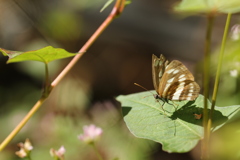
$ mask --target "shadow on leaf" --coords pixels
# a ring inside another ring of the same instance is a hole
[[[124,106],[122,106],[122,114],[124,118],[127,114],[128,116],[128,114],[132,109],[132,107]]]
[[[178,118],[189,123],[190,123],[202,126],[202,118],[200,119],[196,119],[194,115],[195,114],[203,114],[203,108],[197,107],[194,101],[190,101],[187,103],[179,109],[174,112],[170,118],[173,120],[176,120]],[[220,111],[216,110],[214,110],[213,115],[212,123],[212,127],[216,127],[216,126],[220,125],[228,120],[228,117],[223,115]],[[210,109],[208,109],[208,113],[210,113]]]

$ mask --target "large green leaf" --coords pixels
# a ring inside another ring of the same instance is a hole
[[[50,46],[37,50],[30,51],[24,52],[16,51],[12,51],[1,48],[0,49],[0,50],[3,54],[4,55],[9,57],[7,63],[19,62],[24,61],[38,61],[46,63],[48,63],[51,61],[64,58],[75,56],[77,54],[67,52],[66,50],[59,48],[54,48],[51,46]]]
[[[180,153],[189,151],[196,146],[199,140],[203,138],[203,134],[202,119],[197,119],[194,117],[194,113],[199,114],[203,114],[203,96],[201,95],[194,101],[185,101],[175,102],[169,101],[173,105],[165,103],[162,110],[162,101],[156,101],[153,96],[149,96],[149,92],[142,92],[140,93],[132,94],[124,96],[117,97],[117,100],[121,102],[124,120],[131,133],[137,137],[152,140],[161,143],[163,147],[163,150],[170,152],[176,152]],[[226,123],[230,119],[234,116],[239,113],[240,107],[238,104],[238,106],[220,107],[216,107],[216,108],[213,114],[213,126],[212,130],[216,130]],[[211,102],[208,102],[209,107]]]
[[[212,12],[229,13],[235,13],[240,12],[240,0],[182,0],[181,2],[174,7],[174,10],[179,12],[190,13],[208,13]]]

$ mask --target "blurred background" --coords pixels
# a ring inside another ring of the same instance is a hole
[[[120,106],[114,99],[117,95],[136,93],[144,90],[132,84],[136,82],[150,90],[153,90],[151,64],[151,54],[163,54],[170,60],[177,59],[183,62],[194,74],[197,82],[201,85],[202,79],[202,65],[201,61],[203,57],[206,20],[204,16],[181,17],[172,11],[172,7],[178,0],[163,1],[159,0],[132,0],[131,4],[127,6],[121,16],[113,21],[110,25],[84,55],[73,69],[53,91],[49,98],[35,115],[0,155],[0,160],[15,160],[20,159],[13,153],[19,149],[16,144],[28,138],[32,141],[34,148],[32,155],[35,160],[50,159],[49,151],[52,147],[57,149],[63,144],[66,149],[66,159],[77,160],[92,160],[97,159],[92,149],[78,140],[77,135],[83,132],[82,127],[89,124],[95,124],[103,129],[103,136],[98,145],[98,149],[106,160],[117,158],[121,160],[130,160],[185,159],[198,159],[200,152],[199,146],[189,153],[179,154],[167,153],[161,150],[161,145],[147,140],[135,138],[128,130],[122,119]],[[100,13],[101,9],[107,0],[97,0],[93,1],[85,0],[0,0],[0,47],[10,50],[26,51],[39,49],[49,45],[65,49],[70,52],[78,52],[111,11],[113,4]],[[0,56],[0,139],[3,140],[25,115],[41,95],[44,77],[44,65],[38,62],[24,62],[6,65],[7,57]],[[228,67],[224,69],[220,89],[218,106],[223,106],[239,104],[239,76],[231,76],[229,70],[239,70],[239,51],[233,55],[229,55],[226,63]],[[212,41],[213,49],[218,54],[218,48],[221,41],[226,15],[220,15],[216,17]],[[72,58],[51,62],[49,65],[52,81]],[[217,62],[216,55],[211,62],[212,76],[214,78]],[[219,131],[216,137],[216,141],[226,136]],[[239,16],[233,16],[232,25],[239,22]],[[235,46],[240,43],[234,44],[230,43],[228,47]]]

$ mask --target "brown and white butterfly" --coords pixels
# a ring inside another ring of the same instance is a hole
[[[187,100],[192,101],[196,99],[198,97],[200,89],[199,85],[194,81],[194,78],[192,74],[180,61],[176,60],[174,60],[170,62],[161,54],[159,59],[156,55],[152,55],[152,71],[153,81],[154,87],[157,93],[155,96],[156,99],[159,99],[163,101],[163,105],[164,105],[166,101],[170,105],[169,100],[178,101]]]

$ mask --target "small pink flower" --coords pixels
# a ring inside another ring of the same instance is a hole
[[[22,148],[20,148],[20,150],[14,153],[18,156],[18,157],[23,158],[27,157],[27,155],[26,151]]]
[[[64,160],[64,154],[66,151],[64,147],[65,146],[61,146],[58,150],[56,150],[52,148],[50,150],[50,155],[56,159],[60,160]]]
[[[102,132],[103,132],[101,128],[99,128],[92,124],[93,125],[85,126],[83,127],[84,133],[78,136],[79,139],[88,144],[94,143],[95,142],[99,139],[102,134]]]
[[[24,148],[28,151],[30,151],[34,148],[33,147],[29,139],[26,139],[24,144]]]
[[[26,139],[24,143],[18,143],[18,145],[20,148],[20,150],[16,152],[14,153],[21,158],[28,157],[30,155],[30,151],[34,148],[33,147],[29,139]]]

